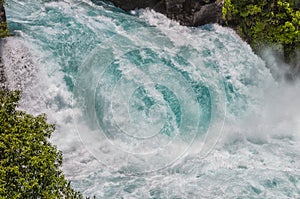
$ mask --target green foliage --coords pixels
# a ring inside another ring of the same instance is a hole
[[[234,16],[238,14],[238,10],[235,7],[231,2],[231,0],[224,0],[224,4],[222,8],[223,19],[227,22],[225,23],[227,23],[232,20]]]
[[[237,29],[239,34],[256,50],[260,49],[264,45],[281,44],[284,48],[286,61],[288,61],[295,50],[300,48],[300,9],[298,0],[225,0],[222,12],[223,12],[223,18],[228,25]]]
[[[0,198],[20,199],[31,198],[83,198],[80,194],[72,189],[70,185],[59,168],[62,163],[62,155],[48,140],[56,126],[47,123],[45,115],[40,115],[35,117],[22,111],[16,109],[20,98],[20,91],[9,91],[0,90],[0,177]]]
[[[0,23],[0,36],[1,38],[9,36],[9,30],[7,24],[7,22],[2,22],[4,23]]]

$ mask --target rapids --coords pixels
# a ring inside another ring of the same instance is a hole
[[[86,196],[97,196],[97,198],[300,198],[300,101],[299,83],[290,84],[274,79],[265,62],[252,52],[251,48],[236,35],[233,30],[213,24],[195,28],[184,27],[162,15],[149,10],[135,10],[128,14],[110,4],[99,1],[77,0],[45,1],[27,0],[23,1],[7,0],[6,12],[10,29],[16,36],[8,38],[4,44],[3,56],[10,89],[23,89],[23,99],[20,107],[33,114],[46,113],[50,121],[58,127],[51,140],[64,154],[63,170],[75,189],[80,191]],[[280,62],[270,53],[266,52],[265,56],[272,62],[273,69],[280,75]]]

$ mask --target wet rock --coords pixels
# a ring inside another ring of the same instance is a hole
[[[203,25],[209,23],[220,23],[222,20],[222,1],[204,0],[126,0],[128,1],[120,0],[111,0],[115,5],[126,11],[132,10],[138,8],[150,8],[165,15],[170,18],[179,21],[182,25],[191,26],[198,26]]]
[[[6,16],[4,6],[1,2],[0,4],[0,23],[6,22]]]

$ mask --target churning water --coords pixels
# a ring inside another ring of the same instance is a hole
[[[50,121],[56,123],[57,127],[52,140],[64,154],[63,170],[75,189],[87,196],[95,195],[100,198],[300,198],[300,122],[299,83],[289,85],[282,81],[275,81],[265,64],[232,30],[216,25],[208,25],[196,28],[184,27],[151,10],[139,10],[125,13],[109,4],[101,2],[68,0],[62,1],[41,1],[31,0],[21,1],[7,0],[7,13],[10,28],[16,36],[5,40],[3,59],[8,67],[6,71],[10,88],[23,90],[22,108],[33,114],[46,112]],[[266,51],[265,55],[274,70],[280,65],[274,56]]]

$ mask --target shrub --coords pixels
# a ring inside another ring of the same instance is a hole
[[[227,24],[237,30],[239,35],[245,39],[255,50],[258,50],[265,45],[269,45],[278,44],[283,46],[285,58],[288,63],[295,54],[295,50],[300,48],[300,15],[299,0],[276,0],[271,1],[267,0],[225,0],[223,8],[223,17]]]
[[[0,23],[0,36],[1,38],[9,36],[9,30],[7,24],[7,22],[4,22]]]
[[[35,117],[20,110],[16,110],[20,96],[20,91],[10,91],[0,90],[0,198],[34,198],[82,198],[81,194],[73,190],[60,169],[62,162],[62,153],[55,148],[48,140],[56,127],[52,124],[47,124],[45,115],[39,115]]]

